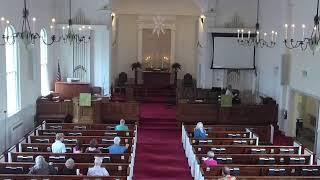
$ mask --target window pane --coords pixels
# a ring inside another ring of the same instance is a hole
[[[45,30],[46,29],[42,29],[40,33],[40,35],[43,39],[44,40],[42,41],[40,41],[40,50],[41,68],[41,94],[44,96],[49,94],[49,88],[48,71],[47,65],[48,61],[48,52],[47,45],[43,42],[44,41],[47,42],[47,34]]]
[[[8,44],[5,46],[6,54],[6,71],[7,91],[7,111],[9,115],[13,114],[19,110],[19,100],[18,81],[18,77],[17,56],[17,48],[16,44]],[[5,30],[5,35],[9,36],[13,36],[14,31],[13,27],[7,27]]]

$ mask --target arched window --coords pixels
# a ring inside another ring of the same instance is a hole
[[[9,116],[12,115],[20,110],[20,99],[19,80],[19,67],[17,53],[17,42],[15,43],[10,43],[14,41],[9,40],[9,43],[5,46],[6,66],[6,74],[7,94],[7,112]],[[5,35],[11,37],[15,32],[14,28],[11,26],[5,28]]]
[[[44,40],[42,41],[40,41],[40,49],[41,73],[41,95],[44,96],[48,95],[50,92],[49,88],[48,71],[48,50],[47,45],[43,42],[44,41],[47,42],[47,34],[45,29],[42,29],[40,33],[40,35],[43,39]]]

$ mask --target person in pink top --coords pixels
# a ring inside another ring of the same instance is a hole
[[[213,151],[209,151],[207,154],[207,155],[208,156],[203,158],[204,164],[208,167],[214,167],[218,165],[217,161],[214,159],[214,157],[215,155]]]

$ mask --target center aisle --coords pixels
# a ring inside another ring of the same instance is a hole
[[[143,180],[154,179],[165,180],[172,179],[179,180],[190,180],[192,179],[189,167],[184,152],[181,141],[181,129],[177,127],[176,114],[176,110],[175,106],[168,106],[164,104],[142,104],[140,108],[140,124],[138,130],[138,138],[134,171],[134,180]]]

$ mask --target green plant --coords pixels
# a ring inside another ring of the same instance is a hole
[[[142,64],[140,62],[136,62],[132,64],[131,65],[132,71],[137,71],[137,70],[142,68]]]
[[[181,70],[181,64],[177,63],[173,63],[175,64],[171,64],[173,65],[171,66],[174,71],[176,72],[180,70]]]
[[[132,64],[131,65],[132,71],[134,71],[135,80],[133,81],[135,81],[135,85],[139,84],[138,83],[138,69],[141,69],[142,68],[142,64],[140,62],[136,62]]]

